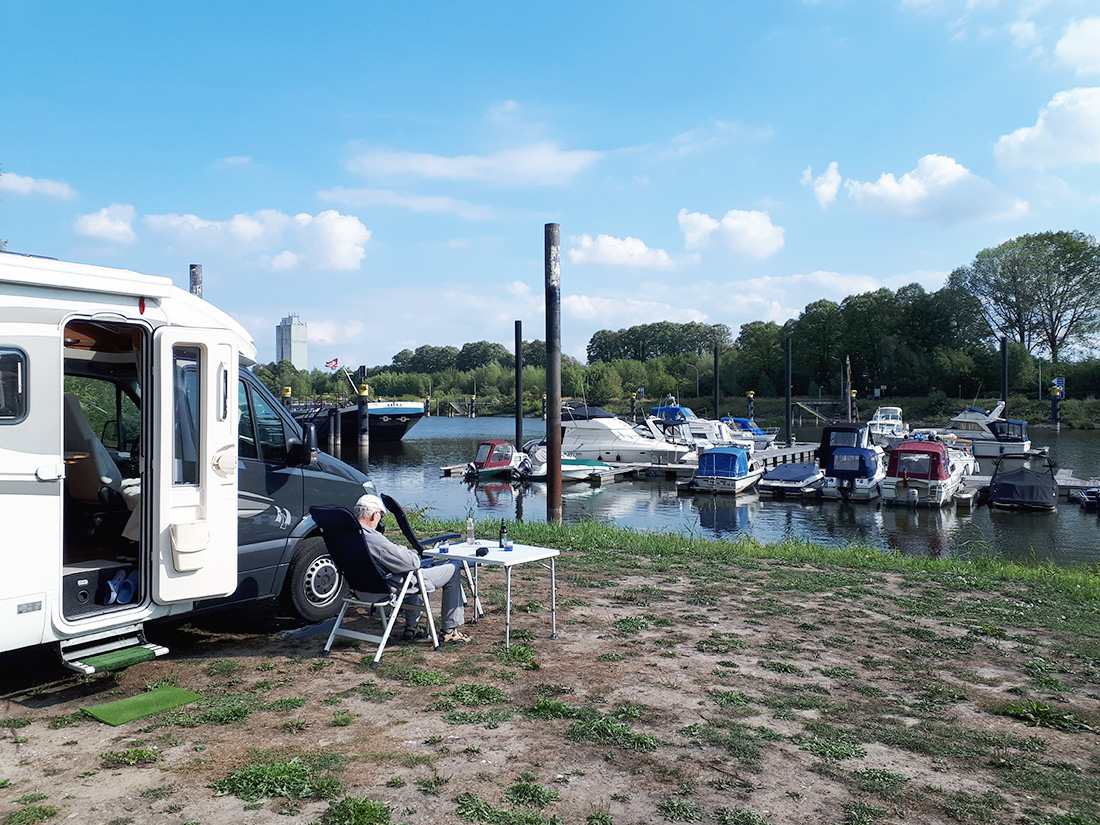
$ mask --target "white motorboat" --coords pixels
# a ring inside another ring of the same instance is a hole
[[[767,471],[756,485],[760,493],[771,493],[775,498],[798,497],[816,494],[823,482],[824,472],[818,465],[807,463],[783,463]]]
[[[842,423],[826,426],[823,431],[821,443],[815,452],[818,462],[825,474],[821,490],[822,498],[831,500],[856,501],[869,501],[881,495],[882,483],[886,476],[887,464],[885,451],[871,441],[867,424]]]
[[[780,429],[776,427],[761,428],[753,419],[728,416],[722,418],[721,422],[727,425],[732,432],[734,438],[753,440],[755,450],[764,450],[772,447]]]
[[[1000,418],[1006,404],[1002,401],[991,411],[970,407],[956,415],[944,428],[917,428],[913,433],[948,438],[953,437],[970,441],[976,458],[996,457],[1005,454],[1027,454],[1032,446],[1027,434],[1027,423],[1021,420]]]
[[[699,466],[691,479],[678,483],[677,493],[699,493],[704,492],[737,494],[746,491],[758,482],[765,470],[754,462],[749,451],[745,447],[725,446],[710,448],[699,455]]]
[[[910,437],[909,427],[904,423],[902,416],[902,408],[894,406],[884,406],[876,409],[874,414],[868,421],[868,425],[873,442],[887,450],[892,449],[898,444]]]
[[[890,453],[887,474],[882,484],[883,499],[886,503],[938,507],[950,503],[963,484],[966,476],[976,472],[977,464],[972,454],[958,445],[923,439],[902,441]]]
[[[548,452],[545,438],[528,441],[522,447],[527,461],[522,461],[513,475],[523,481],[543,481],[547,480]],[[564,452],[561,459],[561,482],[576,482],[587,481],[611,472],[614,468],[605,462],[593,459],[583,459]]]
[[[638,432],[631,424],[600,408],[588,405],[562,409],[562,451],[578,458],[614,462],[672,464],[694,459],[697,455],[693,446],[686,444],[677,444],[655,435],[646,436]]]
[[[700,452],[712,446],[740,446],[748,449],[750,453],[761,447],[756,441],[753,435],[739,432],[725,420],[704,419],[699,417],[688,407],[678,405],[674,406],[657,406],[652,408],[651,424],[645,426],[656,426],[671,440],[689,443],[693,443]]]

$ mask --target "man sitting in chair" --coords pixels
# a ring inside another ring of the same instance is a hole
[[[362,526],[365,541],[373,560],[388,580],[393,579],[399,585],[402,578],[412,570],[421,567],[424,581],[429,593],[442,587],[442,611],[443,641],[464,643],[472,640],[458,628],[465,623],[460,564],[453,562],[438,563],[431,566],[421,565],[421,560],[416,551],[392,542],[377,529],[386,509],[380,497],[373,494],[366,494],[359,498],[354,507],[354,515]],[[418,629],[420,612],[405,611],[404,640],[412,640],[421,637]]]

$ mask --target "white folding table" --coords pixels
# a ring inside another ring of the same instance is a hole
[[[461,561],[472,590],[475,618],[484,615],[478,594],[478,568],[482,565],[504,567],[506,579],[506,649],[510,649],[511,576],[513,567],[528,563],[536,563],[550,571],[551,595],[552,639],[556,639],[556,572],[555,559],[561,552],[556,549],[515,543],[511,548],[501,548],[496,541],[475,540],[472,544],[465,541],[427,548],[424,555],[438,559]],[[487,552],[483,555],[477,555],[478,548],[484,548]]]

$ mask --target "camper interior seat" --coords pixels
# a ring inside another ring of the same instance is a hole
[[[71,540],[83,536],[94,545],[117,543],[130,516],[134,498],[123,493],[122,473],[88,423],[77,396],[70,393],[64,393],[64,444],[66,471],[65,487],[66,499],[76,511],[67,516],[66,531]]]

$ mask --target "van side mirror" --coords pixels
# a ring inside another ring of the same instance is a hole
[[[307,422],[303,427],[302,439],[291,436],[287,441],[287,453],[286,463],[290,466],[305,466],[310,464],[314,461],[317,448],[317,440],[316,425]]]

